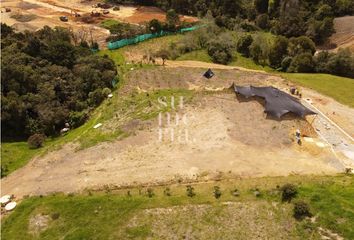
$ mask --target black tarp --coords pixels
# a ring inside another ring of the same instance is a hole
[[[214,74],[210,68],[202,75],[208,79],[212,78],[215,74]]]
[[[290,112],[295,114],[303,118],[307,115],[316,114],[316,113],[301,104],[298,99],[276,88],[272,87],[265,87],[243,86],[234,86],[235,92],[242,95],[247,98],[256,96],[265,99],[265,112],[275,117],[280,118],[285,114]]]

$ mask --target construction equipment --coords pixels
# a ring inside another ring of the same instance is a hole
[[[68,22],[68,17],[66,16],[60,16],[59,19],[64,22]]]

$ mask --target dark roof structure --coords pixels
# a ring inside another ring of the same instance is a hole
[[[295,114],[303,118],[307,115],[317,114],[300,103],[298,99],[276,88],[272,87],[264,87],[242,86],[234,86],[235,92],[242,95],[247,98],[257,96],[265,99],[265,112],[275,117],[280,118],[285,114],[290,112]]]
[[[212,78],[215,74],[214,74],[210,68],[202,75],[208,79]]]

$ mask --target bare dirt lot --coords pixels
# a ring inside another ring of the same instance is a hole
[[[330,38],[330,42],[338,46],[334,49],[337,50],[340,48],[348,48],[354,51],[354,16],[346,16],[344,17],[335,18],[334,22],[334,26],[336,33],[333,34]]]
[[[146,125],[131,136],[122,140],[100,144],[90,148],[78,151],[73,144],[66,145],[61,149],[35,159],[26,166],[2,180],[3,193],[10,193],[19,196],[30,194],[43,194],[59,191],[69,192],[109,185],[118,186],[142,183],[153,184],[183,179],[202,180],[214,179],[221,176],[240,177],[272,176],[294,174],[327,174],[344,171],[328,147],[319,147],[315,144],[304,142],[301,147],[293,142],[295,129],[299,128],[310,137],[320,141],[308,122],[290,116],[281,122],[267,117],[263,112],[264,108],[259,101],[240,101],[228,89],[231,83],[260,85],[271,84],[285,87],[287,85],[279,78],[261,73],[250,73],[238,70],[215,70],[216,77],[209,80],[202,79],[201,74],[205,69],[200,68],[162,67],[154,69],[131,71],[127,77],[127,82],[121,93],[123,95],[138,89],[142,91],[165,88],[183,88],[196,90],[197,93],[193,100],[178,111],[180,124],[167,126],[164,114],[160,127],[157,119],[150,120],[150,124]],[[114,123],[115,119],[108,119],[103,125]],[[171,121],[175,120],[176,115],[172,114]],[[186,116],[187,121],[183,121],[182,115]]]
[[[165,19],[165,13],[157,8],[151,7],[127,6],[120,6],[120,10],[116,11],[109,9],[109,14],[102,14],[102,9],[93,7],[93,5],[100,1],[62,0],[5,0],[1,2],[1,21],[13,27],[19,31],[29,30],[32,31],[36,31],[46,25],[52,27],[59,26],[73,29],[73,31],[83,35],[79,32],[92,32],[94,38],[99,44],[101,48],[106,48],[106,39],[109,35],[109,31],[101,27],[100,24],[104,19],[115,19],[115,20],[137,24],[143,23],[151,20],[155,18],[164,21]],[[27,16],[31,15],[35,18],[25,22],[16,20],[13,16],[15,15],[22,15]],[[90,18],[91,23],[84,22],[84,17],[88,17],[92,11],[100,12],[102,16],[98,17]],[[190,22],[197,21],[195,17],[181,16],[181,20]],[[59,16],[67,16],[69,21],[65,22],[60,21]],[[6,12],[5,8],[11,9],[11,12]],[[75,13],[80,14],[80,17],[75,17]]]

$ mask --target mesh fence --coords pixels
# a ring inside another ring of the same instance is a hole
[[[145,41],[149,39],[155,38],[168,35],[175,34],[175,33],[165,31],[161,31],[160,33],[147,34],[139,35],[134,38],[124,39],[117,41],[108,43],[108,49],[111,50],[117,49],[125,46],[139,43]],[[191,31],[195,30],[200,27],[198,26],[192,26],[194,27],[184,28],[180,29],[177,33],[182,33]]]

